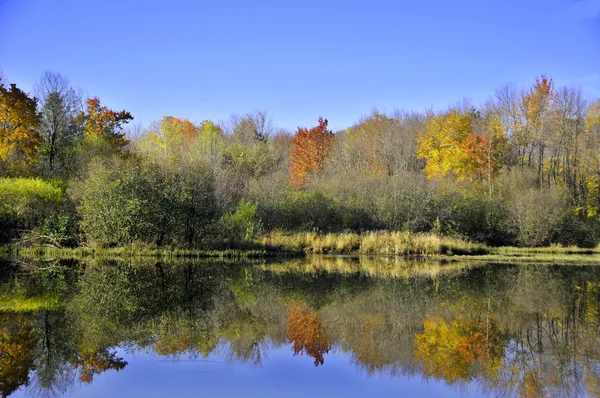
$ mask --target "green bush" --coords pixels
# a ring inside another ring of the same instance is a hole
[[[18,236],[24,231],[33,229],[42,225],[47,217],[59,210],[63,196],[62,190],[54,183],[37,178],[0,178],[0,241],[5,241]]]
[[[89,165],[87,175],[73,184],[71,192],[78,205],[77,209],[81,217],[80,228],[89,242],[107,246],[112,246],[138,242],[162,245],[174,244],[191,246],[200,240],[205,227],[214,219],[214,201],[211,183],[201,168],[189,169],[172,169],[152,163],[142,163],[133,158],[127,161],[115,159],[111,162],[96,160]]]
[[[259,224],[255,219],[257,209],[257,205],[246,199],[241,199],[234,212],[226,214],[222,219],[223,230],[226,239],[234,242],[251,241],[259,237]]]

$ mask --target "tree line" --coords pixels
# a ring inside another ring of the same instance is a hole
[[[332,232],[381,230],[435,233],[456,236],[493,245],[542,246],[552,244],[595,246],[600,238],[598,215],[600,200],[600,100],[588,101],[577,87],[556,87],[551,77],[540,76],[528,87],[503,86],[477,107],[465,100],[443,111],[381,113],[376,110],[343,131],[331,132],[327,119],[319,118],[315,127],[300,127],[293,134],[277,127],[264,111],[232,116],[228,122],[203,121],[197,124],[185,118],[166,116],[144,128],[126,126],[134,119],[130,112],[110,110],[97,98],[85,98],[59,73],[45,72],[29,94],[0,78],[0,240],[18,238],[58,245],[94,244],[119,245],[135,242],[190,247],[234,245],[255,240],[260,234],[274,230]]]

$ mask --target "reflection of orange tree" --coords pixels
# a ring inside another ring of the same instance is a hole
[[[84,383],[91,383],[96,375],[100,374],[108,370],[114,370],[118,371],[124,369],[127,364],[128,363],[121,358],[117,357],[115,352],[111,352],[106,348],[105,348],[94,351],[82,352],[78,354],[77,358],[71,360],[71,364],[74,369],[79,368],[80,372],[80,381]]]
[[[415,334],[415,356],[422,364],[425,375],[444,379],[450,384],[462,380],[469,380],[475,364],[480,364],[489,375],[497,372],[501,364],[504,350],[504,340],[493,320],[483,320],[477,321],[457,319],[448,324],[443,319],[425,318],[423,333]]]
[[[29,323],[25,318],[21,316],[11,319],[6,315],[1,317],[2,327],[0,330],[0,392],[4,398],[15,391],[22,385],[26,385],[29,380],[29,372],[33,362],[32,350],[35,346],[36,340]]]
[[[320,317],[318,313],[312,313],[310,309],[302,302],[294,302],[289,306],[287,318],[287,325],[286,329],[289,337],[290,342],[293,342],[293,347],[294,355],[305,353],[315,359],[314,361],[315,367],[324,363],[324,354],[328,353],[330,348],[330,341],[321,323]]]

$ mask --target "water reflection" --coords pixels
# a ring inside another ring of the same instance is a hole
[[[119,354],[120,350],[149,351],[161,356],[203,358],[218,352],[232,360],[260,364],[272,349],[290,346],[290,356],[308,356],[315,366],[327,366],[330,352],[347,352],[354,366],[367,373],[397,376],[412,375],[432,380],[443,380],[451,389],[476,384],[480,392],[495,396],[600,396],[599,296],[600,292],[600,269],[593,267],[528,266],[443,263],[427,260],[314,257],[280,264],[256,264],[129,262],[90,260],[83,263],[59,261],[0,264],[0,391],[4,397],[21,388],[35,394],[60,395],[79,383],[93,383],[96,376],[105,372],[116,372],[131,366]]]

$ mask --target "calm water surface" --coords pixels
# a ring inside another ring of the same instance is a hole
[[[301,396],[453,396],[600,396],[600,267],[587,266],[499,265],[448,263],[394,259],[314,257],[271,264],[255,263],[70,260],[37,261],[18,259],[0,261],[0,391],[3,396],[81,396],[88,397],[149,396],[258,396],[262,397]]]

